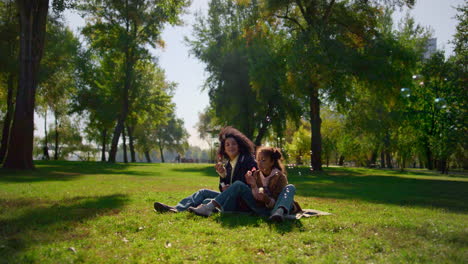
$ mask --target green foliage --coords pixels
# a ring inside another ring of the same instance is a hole
[[[457,7],[456,8],[458,12],[455,18],[459,21],[456,27],[456,32],[454,36],[453,45],[454,43],[455,60],[459,66],[461,71],[466,75],[468,71],[468,66],[465,64],[468,60],[468,5],[465,1],[465,3]]]
[[[311,135],[310,128],[305,123],[299,127],[299,129],[293,134],[291,143],[287,143],[285,148],[288,154],[288,162],[292,163],[301,164],[307,163],[306,161],[310,159],[310,155]]]
[[[51,124],[49,127],[49,138],[51,139],[55,138],[57,132],[59,136],[58,155],[57,154],[58,159],[62,159],[95,160],[90,158],[91,156],[93,157],[97,153],[97,149],[90,145],[83,143],[83,140],[80,127],[79,126],[79,122],[72,122],[70,118],[66,115],[61,117],[58,123],[59,124],[58,128]],[[51,150],[55,150],[55,143],[51,143]],[[42,150],[42,146],[40,149]]]
[[[6,115],[7,107],[8,88],[12,89],[11,93],[14,94],[17,85],[18,67],[19,41],[19,22],[17,18],[17,10],[15,1],[9,0],[0,2],[0,21],[3,21],[0,24],[0,61],[3,61],[0,65],[0,110],[3,122],[3,116]],[[8,86],[12,84],[12,88]],[[11,80],[10,84],[7,82]]]
[[[38,95],[37,104],[39,108],[39,112],[51,111],[58,118],[68,113],[71,96],[76,92],[76,82],[75,73],[79,45],[79,40],[74,36],[72,31],[61,21],[59,17],[55,17],[49,16],[46,35],[45,50],[41,63],[39,75]]]
[[[161,152],[165,149],[174,151],[182,155],[188,147],[188,134],[184,127],[184,123],[182,119],[176,118],[172,112],[168,117],[169,117],[167,124],[158,126],[155,132],[157,140],[157,143]]]
[[[298,119],[300,112],[297,99],[288,94],[283,92],[286,81],[284,73],[285,66],[283,50],[282,48],[285,35],[277,25],[261,19],[259,12],[259,7],[256,2],[240,1],[215,0],[210,2],[210,8],[207,17],[198,17],[197,22],[194,26],[194,38],[187,41],[192,49],[192,53],[199,59],[206,64],[206,69],[209,75],[205,85],[210,97],[210,104],[211,110],[217,118],[211,119],[214,125],[222,126],[229,125],[234,126],[254,140],[256,144],[260,144],[267,134],[272,132],[281,135],[285,127],[285,121],[288,116]],[[254,118],[243,118],[247,116]]]
[[[455,63],[451,60],[446,61],[442,52],[437,52],[433,56],[423,63],[420,71],[420,75],[416,75],[415,82],[410,94],[406,99],[408,113],[413,126],[418,131],[420,145],[423,146],[432,153],[436,159],[442,162],[446,161],[455,151],[459,141],[466,137],[466,129],[467,125],[464,117],[466,113],[466,97],[464,89],[462,87],[462,78],[459,70]],[[426,162],[433,162],[429,160]]]

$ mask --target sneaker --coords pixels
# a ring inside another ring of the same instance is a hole
[[[210,216],[215,208],[215,207],[212,203],[208,203],[210,204],[203,205],[196,207],[190,207],[189,206],[188,211],[197,215],[206,217]]]
[[[155,211],[162,213],[169,212],[173,213],[177,213],[178,212],[176,208],[163,204],[163,203],[156,202],[155,201],[154,206]]]
[[[279,209],[277,210],[270,216],[268,220],[275,222],[283,222],[284,220],[284,214],[282,209]]]

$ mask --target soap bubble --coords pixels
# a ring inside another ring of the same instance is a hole
[[[446,100],[443,98],[436,98],[434,101],[436,107],[440,109],[445,109],[447,107]]]
[[[403,97],[410,97],[411,93],[411,90],[408,88],[402,88],[401,87],[400,92]]]

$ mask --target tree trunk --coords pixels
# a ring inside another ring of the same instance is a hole
[[[159,147],[161,158],[161,162],[164,163],[165,163],[165,161],[163,151],[163,147],[161,143],[159,143]]]
[[[131,50],[130,44],[126,42],[125,53],[125,81],[122,93],[122,107],[121,111],[119,115],[118,121],[114,130],[111,146],[109,154],[109,162],[115,163],[119,139],[123,129],[124,129],[124,125],[129,112],[130,104],[129,96],[132,84],[133,68],[135,63],[135,59]],[[129,36],[130,34],[130,26],[127,20],[126,27],[126,31]]]
[[[102,143],[101,158],[101,162],[105,162],[106,161],[105,152],[106,154],[106,149],[107,133],[107,129],[103,129],[102,134]]]
[[[125,127],[123,127],[122,132],[123,148],[123,157],[124,163],[128,163],[127,152],[126,142]]]
[[[55,145],[54,160],[58,160],[59,148],[59,136],[58,121],[57,114],[56,112],[54,113],[55,117]]]
[[[385,168],[385,153],[383,149],[380,154],[381,161],[380,159],[381,164],[381,168]]]
[[[310,102],[311,130],[312,130],[311,137],[311,148],[312,152],[311,159],[311,163],[313,171],[322,171],[322,162],[321,157],[322,149],[321,130],[320,105],[320,101],[318,97],[318,92],[317,88],[314,88],[310,98]]]
[[[150,151],[144,151],[145,156],[147,161],[147,163],[151,163],[152,162],[151,159],[149,152]]]
[[[33,144],[35,95],[37,86],[39,67],[42,56],[44,45],[45,30],[49,4],[49,0],[17,0],[20,22],[20,48],[19,79],[15,111],[11,130],[6,159],[4,165],[5,168],[16,169],[33,169]]]
[[[111,145],[111,149],[110,147],[108,162],[113,163],[115,163],[116,159],[116,155],[117,151],[118,143],[122,130],[123,126],[123,116],[122,113],[119,117],[118,121],[114,130]]]
[[[426,165],[427,169],[432,170],[434,169],[434,161],[431,149],[430,148],[428,142],[425,147],[426,149]]]
[[[385,155],[386,157],[386,161],[387,167],[391,169],[392,167],[393,169],[392,160],[392,159],[390,151],[386,151]]]
[[[344,164],[344,160],[345,158],[342,154],[339,159],[339,163],[338,164],[339,166],[343,166]]]
[[[384,152],[386,163],[387,168],[393,168],[392,161],[392,159],[390,151],[390,134],[388,130],[387,130],[384,137]]]
[[[263,123],[262,121],[262,126],[260,128],[256,138],[254,142],[255,146],[261,146],[261,142],[264,136],[266,131],[267,131],[268,123]]]
[[[448,164],[447,159],[441,159],[440,161],[439,159],[438,166],[438,170],[443,174],[448,174],[448,166],[447,166]]]
[[[369,161],[370,168],[371,167],[376,167],[377,154],[377,150],[376,150],[372,152],[371,157]]]
[[[131,158],[131,162],[136,162],[136,155],[134,147],[134,145],[133,130],[134,126],[128,126],[127,124],[127,130],[129,139],[129,143]]]
[[[12,116],[14,112],[14,104],[13,100],[14,86],[14,77],[13,73],[10,73],[8,77],[7,86],[7,111],[4,120],[4,124],[2,134],[2,138],[0,150],[0,163],[4,161],[8,145],[8,140],[9,140],[11,124]]]
[[[269,102],[266,115],[264,121],[261,122],[262,124],[260,128],[256,138],[254,142],[255,146],[261,146],[261,142],[264,136],[271,121],[270,117],[271,109],[271,105]]]
[[[44,115],[44,135],[45,133],[44,140],[43,155],[43,159],[46,160],[50,160],[48,144],[48,140],[47,125],[47,110],[46,108]]]

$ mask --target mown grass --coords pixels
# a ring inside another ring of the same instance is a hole
[[[460,176],[444,176],[423,171],[407,172],[351,168],[329,168],[320,174],[312,174],[305,168],[289,169],[289,181],[297,186],[297,199],[303,207],[331,212],[333,215],[291,221],[280,224],[269,223],[265,219],[249,215],[229,214],[203,218],[186,213],[174,214],[158,214],[153,212],[152,205],[155,200],[173,205],[182,198],[201,188],[217,188],[217,177],[211,165],[183,164],[110,164],[78,162],[37,162],[37,169],[31,172],[0,170],[0,263],[199,263],[468,263],[468,178]]]

